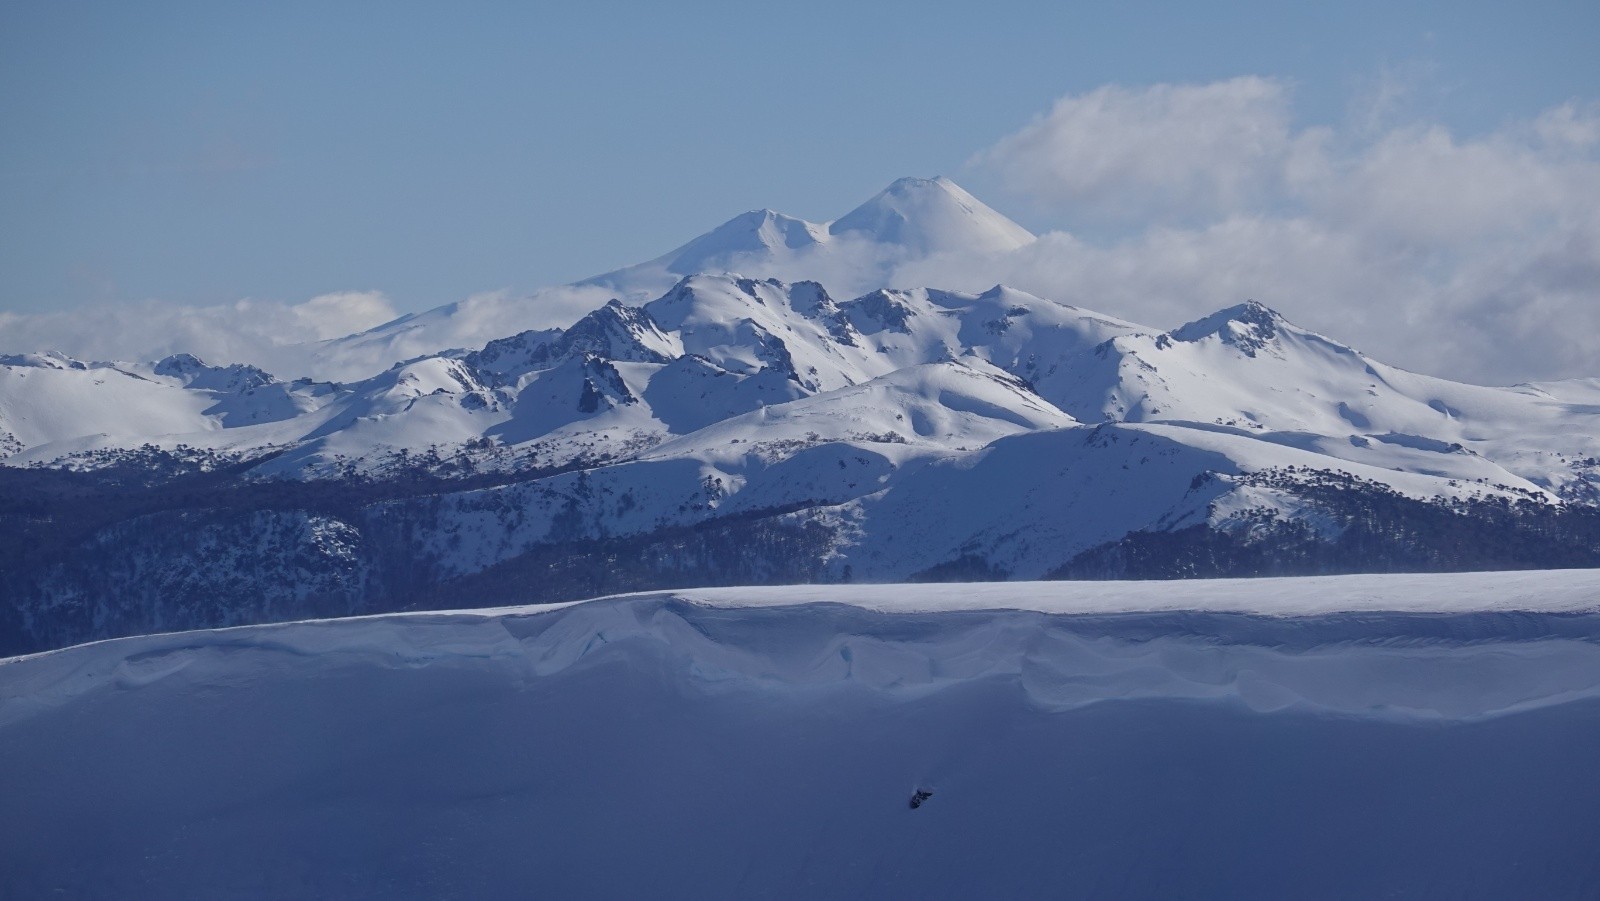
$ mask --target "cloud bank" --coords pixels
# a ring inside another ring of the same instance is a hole
[[[1432,122],[1295,128],[1291,87],[1278,80],[1249,77],[1202,85],[1160,85],[1139,89],[1108,87],[1059,99],[1049,112],[975,156],[969,165],[993,177],[1010,193],[1073,224],[1079,235],[1120,223],[1123,236],[1099,243],[1058,231],[1015,253],[981,259],[949,256],[897,268],[894,281],[978,290],[998,281],[1049,297],[1164,327],[1249,297],[1267,303],[1293,319],[1394,363],[1424,372],[1485,383],[1600,375],[1594,349],[1600,330],[1600,109],[1572,102],[1482,135],[1462,136]]]
[[[1233,208],[1260,197],[1272,182],[1274,164],[1293,153],[1295,138],[1289,127],[1289,99],[1281,84],[1258,76],[1205,85],[1159,85],[1139,90],[1109,86],[1059,99],[1048,113],[979,154],[974,162],[995,171],[1011,193],[1044,206],[1063,206],[1116,219],[1139,221],[1153,214],[1198,213]]]
[[[152,300],[41,314],[0,313],[0,353],[58,351],[79,359],[149,361],[177,352],[189,352],[213,363],[247,362],[286,378],[306,376],[345,382],[372,375],[395,362],[452,347],[477,347],[493,339],[528,329],[565,326],[612,296],[599,288],[559,287],[517,296],[505,291],[484,292],[370,334],[360,334],[397,319],[399,315],[390,299],[378,291],[328,293],[297,304],[246,299],[227,304],[192,306]]]
[[[292,347],[350,334],[395,318],[397,314],[391,302],[380,292],[341,292],[322,295],[297,304],[246,299],[227,304],[191,306],[153,300],[39,314],[0,313],[0,352],[53,350],[89,360],[153,360],[179,351],[221,362],[248,362],[278,371],[297,354]]]
[[[154,358],[181,351],[228,360],[248,359],[266,347],[323,340],[374,326],[398,315],[387,298],[379,292],[341,292],[322,295],[298,304],[243,299],[232,303],[207,306],[189,306],[154,300],[106,305],[56,313],[32,314],[0,313],[0,341],[6,350],[57,350],[79,358],[98,359]]]

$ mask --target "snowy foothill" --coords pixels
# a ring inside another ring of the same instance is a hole
[[[398,351],[352,381],[282,380],[254,366],[177,353],[155,362],[93,362],[45,352],[0,355],[0,546],[0,563],[13,575],[0,608],[0,654],[24,653],[118,635],[463,605],[566,601],[626,591],[692,585],[1192,577],[1600,566],[1600,404],[1590,381],[1485,388],[1402,371],[1247,299],[1185,323],[1139,324],[1003,284],[975,292],[899,285],[849,263],[864,245],[878,261],[927,259],[958,249],[1027,247],[1034,237],[947,179],[902,179],[838,219],[818,224],[763,210],[742,215],[661,257],[583,282],[592,308],[560,329],[527,317],[491,317],[493,332],[466,330],[473,308],[451,305],[318,346],[334,357],[365,360],[392,338]]]
[[[124,638],[0,661],[0,881],[19,896],[96,897],[1111,897],[1585,897],[1598,882],[1600,721],[1600,570],[1167,582],[789,586],[648,592],[559,605],[386,615]]]

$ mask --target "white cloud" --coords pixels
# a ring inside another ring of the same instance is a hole
[[[380,292],[334,292],[296,304],[248,299],[210,306],[189,306],[159,301],[113,304],[58,313],[25,314],[0,312],[0,354],[55,350],[85,360],[149,361],[183,351],[214,363],[244,362],[258,365],[286,379],[305,376],[346,382],[370,376],[397,361],[452,348],[477,348],[491,340],[530,329],[564,327],[614,296],[606,289],[588,286],[561,286],[517,296],[505,290],[480,293],[379,330],[399,316],[390,300]]]
[[[1353,341],[1352,332],[1369,330],[1370,311],[1346,299],[1419,291],[1423,280],[1407,271],[1406,259],[1376,253],[1348,235],[1307,218],[1277,219],[1240,214],[1200,228],[1157,227],[1124,241],[1101,246],[1057,231],[1012,254],[981,260],[946,258],[903,267],[893,277],[899,285],[934,284],[977,292],[997,282],[1085,308],[1115,314],[1159,328],[1168,328],[1248,298],[1270,303],[1305,325]]]
[[[1594,104],[1582,109],[1576,103],[1570,102],[1549,110],[1540,115],[1533,124],[1534,133],[1551,148],[1566,148],[1579,151],[1591,149],[1600,143],[1600,112]]]
[[[1310,208],[1343,223],[1350,228],[1422,246],[1449,249],[1471,239],[1494,235],[1519,235],[1539,226],[1541,220],[1566,214],[1572,201],[1593,192],[1593,166],[1558,158],[1511,135],[1496,135],[1472,141],[1458,141],[1447,129],[1435,126],[1392,131],[1327,175],[1323,182],[1298,185]]]
[[[296,324],[302,327],[314,340],[339,337],[367,329],[395,318],[397,314],[389,300],[380,292],[341,292],[322,295],[288,308]],[[295,337],[278,343],[289,343],[303,339]]]
[[[533,329],[565,327],[604,304],[616,294],[605,287],[573,285],[543,288],[521,296],[504,290],[474,295],[461,302],[451,320],[448,345],[458,347],[476,347],[494,339]]]
[[[473,349],[495,339],[532,329],[565,327],[614,296],[604,289],[590,286],[564,286],[541,289],[529,295],[514,295],[508,289],[481,293],[363,334],[338,333],[337,339],[281,348],[282,370],[337,381],[353,381],[383,370],[395,362],[452,348]]]
[[[0,352],[28,352],[48,349],[87,359],[150,360],[185,351],[215,362],[247,362],[284,372],[281,366],[294,358],[291,347],[372,327],[395,317],[396,313],[388,299],[378,292],[346,292],[323,295],[298,304],[246,299],[212,306],[189,306],[158,301],[109,305],[56,313],[28,314],[0,313]]]
[[[505,290],[477,294],[384,329],[374,329],[395,320],[398,314],[389,299],[380,292],[340,292],[325,294],[297,304],[246,299],[212,306],[188,306],[157,301],[110,305],[61,313],[23,314],[0,312],[0,353],[56,350],[80,359],[147,361],[186,351],[213,363],[248,362],[287,378],[305,376],[349,382],[383,370],[396,361],[451,348],[476,348],[491,340],[535,328],[565,327],[613,296],[599,287],[563,286],[517,296]]]
[[[900,268],[895,281],[977,288],[1000,281],[1046,296],[1164,327],[1247,298],[1261,300],[1300,322],[1405,367],[1480,382],[1600,375],[1592,347],[1600,328],[1600,109],[1571,102],[1489,133],[1463,137],[1436,123],[1394,122],[1397,105],[1383,97],[1381,115],[1365,115],[1339,127],[1291,128],[1291,95],[1279,81],[1251,78],[1194,86],[1163,85],[1140,90],[1111,87],[1060,99],[1049,113],[974,158],[1020,199],[1046,204],[1060,217],[1082,222],[1084,206],[1136,211],[1140,231],[1098,243],[1056,232],[1011,255],[928,261]]]
[[[1203,85],[1159,85],[1139,90],[1110,86],[1059,99],[1049,112],[977,156],[973,163],[995,170],[1012,192],[1040,203],[1069,207],[1078,215],[1096,214],[1119,219],[1145,218],[1153,214],[1204,212],[1231,208],[1263,194],[1276,174],[1273,165],[1290,151],[1289,91],[1281,81],[1257,77],[1244,77]]]

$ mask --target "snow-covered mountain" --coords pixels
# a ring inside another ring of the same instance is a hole
[[[398,361],[451,348],[478,346],[513,331],[551,325],[549,309],[591,308],[614,296],[636,306],[659,296],[686,275],[728,274],[793,281],[818,280],[840,295],[852,296],[891,286],[891,273],[902,264],[947,254],[1012,250],[1032,242],[1035,236],[946,178],[901,178],[866,202],[832,222],[814,223],[768,209],[748,211],[654,259],[586,279],[573,285],[541,290],[528,297],[483,297],[405,316],[362,333],[283,351],[300,360],[304,373],[346,380],[367,376]]]
[[[406,360],[358,382],[284,381],[248,365],[210,365],[186,354],[140,364],[86,362],[44,353],[0,358],[0,522],[14,535],[5,562],[19,572],[0,611],[15,618],[16,649],[131,630],[454,603],[467,593],[498,601],[585,596],[622,588],[721,582],[1152,576],[1600,563],[1600,389],[1594,380],[1493,389],[1399,371],[1249,301],[1170,329],[1142,326],[999,286],[981,293],[882,289],[838,297],[822,283],[675,269],[805,262],[861,241],[926,254],[967,243],[1016,244],[1031,238],[945,180],[904,180],[838,221],[821,226],[766,213],[745,217],[656,261],[612,275],[616,293],[565,328],[527,330]],[[621,286],[662,285],[642,301]]]
[[[947,178],[902,178],[842,217],[827,223],[812,223],[767,209],[746,212],[659,258],[586,280],[632,298],[653,296],[681,276],[703,273],[740,273],[753,276],[795,279],[801,271],[815,278],[827,273],[826,283],[851,282],[845,289],[882,287],[889,265],[951,252],[997,252],[1017,249],[1036,240],[1030,232],[986,205]]]
[[[1179,443],[1286,467],[1306,458],[1377,473],[1398,486],[1419,477],[1461,482],[1550,501],[1592,501],[1600,392],[1586,382],[1484,389],[1391,368],[1331,339],[1300,329],[1258,303],[1241,304],[1169,331],[1148,328],[999,287],[977,295],[932,290],[878,291],[839,302],[819,284],[694,274],[640,307],[611,300],[564,330],[531,331],[495,340],[477,349],[419,357],[355,384],[283,382],[251,366],[211,366],[184,354],[150,364],[87,363],[49,354],[0,358],[0,427],[12,466],[84,468],[145,446],[244,462],[271,454],[255,474],[299,478],[384,474],[400,458],[451,452],[479,467],[503,470],[605,459],[613,464],[690,455],[702,460],[780,442],[788,446],[846,442],[911,448],[912,456],[974,453],[1006,434],[1114,424],[1122,432],[1178,436]]]

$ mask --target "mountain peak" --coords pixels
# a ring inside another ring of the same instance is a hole
[[[46,351],[37,353],[0,354],[0,366],[20,366],[47,369],[66,369],[85,370],[89,368],[85,363],[58,351]]]
[[[927,178],[912,176],[906,176],[897,179],[886,188],[884,193],[907,195],[920,191],[941,191],[967,193],[945,176],[935,176],[931,178]]]
[[[1263,347],[1290,323],[1274,310],[1254,300],[1228,307],[1174,329],[1168,334],[1173,341],[1192,342],[1213,336],[1219,337],[1223,342],[1237,347],[1250,356]]]
[[[577,285],[601,286],[631,302],[644,302],[658,296],[680,277],[700,273],[734,273],[761,278],[776,277],[788,282],[822,276],[832,289],[852,296],[889,284],[891,271],[908,261],[939,254],[1001,254],[1034,242],[1032,234],[946,178],[899,178],[872,198],[831,223],[816,223],[763,208],[742,213],[660,257],[584,280]]]
[[[1254,300],[1227,307],[1173,329],[1170,334],[1174,340],[1191,341],[1226,332],[1230,324],[1253,328],[1263,332],[1263,337],[1269,337],[1281,327],[1290,323],[1274,310]]]
[[[175,353],[157,361],[154,365],[153,370],[156,375],[179,377],[191,375],[210,368],[204,361],[190,353]]]
[[[984,204],[952,181],[944,177],[898,179],[874,197],[829,225],[829,234],[859,234],[881,243],[898,245],[910,251],[922,254],[955,251],[999,252],[1012,250],[1033,242],[1034,236],[1021,226]]]
[[[245,391],[271,384],[277,381],[275,377],[258,367],[247,364],[231,364],[224,366],[213,366],[190,353],[174,353],[153,364],[152,370],[155,375],[179,379],[186,387],[210,390]]]
[[[820,243],[826,234],[822,227],[769,209],[759,209],[742,213],[672,252],[666,268],[672,273],[683,275],[726,268],[732,257],[743,254],[763,254],[782,249],[796,250]]]

